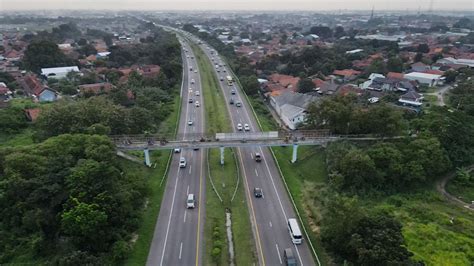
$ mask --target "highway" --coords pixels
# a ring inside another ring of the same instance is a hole
[[[147,265],[202,265],[201,255],[203,248],[203,230],[205,211],[205,186],[204,163],[206,158],[204,150],[182,149],[180,153],[174,153],[170,167],[161,206],[147,260]],[[189,136],[199,132],[204,132],[204,103],[201,95],[197,96],[195,91],[201,91],[200,78],[192,49],[181,39],[182,48],[183,68],[184,73],[181,91],[181,114],[178,127],[178,135],[182,136],[182,140],[188,140]],[[186,209],[186,199],[188,194],[194,194],[197,202],[196,209]],[[179,161],[181,156],[188,162],[185,168],[179,168]],[[196,107],[196,101],[200,102],[200,107]],[[189,98],[193,98],[193,103],[188,102]],[[189,120],[193,121],[193,125],[188,125]]]
[[[268,148],[254,147],[250,148],[237,148],[241,167],[243,171],[244,182],[254,235],[260,265],[283,265],[283,250],[291,247],[300,265],[315,265],[308,243],[304,238],[302,245],[293,245],[288,230],[287,222],[288,218],[297,218],[289,197],[287,193],[275,162]],[[249,105],[245,99],[242,90],[234,83],[230,87],[226,79],[226,75],[231,75],[228,66],[213,67],[224,93],[234,131],[238,131],[236,127],[238,123],[250,125],[249,132],[260,132],[258,125]],[[201,47],[213,65],[220,64],[224,62],[216,53],[214,49],[203,42]],[[254,198],[253,193],[254,187],[262,188],[264,198]],[[254,156],[257,151],[262,155],[262,162],[256,162]],[[237,101],[242,103],[241,107],[235,106]],[[235,90],[235,95],[231,95],[231,90]],[[233,97],[234,105],[229,103]]]

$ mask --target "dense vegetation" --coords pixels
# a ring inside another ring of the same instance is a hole
[[[74,61],[64,55],[60,50],[55,42],[48,40],[36,40],[29,44],[26,50],[22,63],[24,67],[28,70],[39,73],[41,68],[54,67],[68,66],[72,65]]]
[[[134,167],[125,167],[118,161],[114,144],[104,134],[126,134],[153,133],[171,125],[168,118],[174,110],[182,73],[180,46],[174,35],[155,29],[159,37],[156,42],[139,44],[123,52],[139,50],[151,52],[119,65],[114,57],[109,63],[119,67],[128,67],[134,64],[158,64],[161,68],[160,74],[154,77],[145,77],[133,70],[124,82],[118,82],[119,75],[116,70],[110,70],[104,75],[117,78],[113,81],[115,86],[109,91],[77,94],[77,85],[104,81],[100,75],[85,71],[83,76],[70,74],[63,80],[48,80],[49,85],[63,94],[63,99],[52,103],[34,105],[42,111],[35,123],[27,123],[23,109],[33,105],[27,100],[13,99],[12,106],[0,111],[0,128],[3,138],[23,135],[30,140],[24,140],[15,147],[0,149],[0,263],[18,263],[31,262],[56,265],[118,265],[126,258],[135,240],[133,234],[141,223],[145,198],[148,194],[147,182],[144,175],[134,174]],[[37,39],[30,43],[23,64],[36,71],[45,66],[57,66],[69,60],[58,49],[55,42]],[[89,30],[86,34],[99,36],[103,33]],[[2,80],[12,82],[9,76],[1,75]],[[154,209],[158,210],[159,203],[153,203]],[[116,56],[121,57],[122,50],[119,51]]]
[[[75,265],[87,263],[91,265],[106,264],[123,259],[129,248],[130,233],[136,229],[138,220],[146,192],[146,188],[143,177],[123,173],[116,161],[114,145],[105,137],[94,135],[62,135],[50,139],[40,144],[19,148],[4,149],[0,151],[0,235],[0,262],[6,263],[17,253],[30,252],[33,257],[51,257],[50,262],[65,265]]]

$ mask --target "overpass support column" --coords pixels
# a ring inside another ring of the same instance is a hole
[[[224,147],[220,147],[220,164],[223,165],[224,165]]]
[[[144,150],[145,161],[145,165],[149,167],[151,167],[151,163],[150,159],[149,150],[147,149]]]
[[[293,150],[291,163],[295,163],[297,159],[297,153],[298,145],[296,144],[293,145]]]

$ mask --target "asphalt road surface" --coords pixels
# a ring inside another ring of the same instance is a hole
[[[170,167],[161,206],[147,260],[147,265],[202,265],[201,257],[203,246],[203,230],[205,211],[205,185],[204,166],[205,154],[203,150],[184,149],[179,153],[174,153]],[[182,45],[183,63],[184,72],[183,83],[181,90],[182,101],[181,114],[178,129],[178,135],[187,140],[192,138],[192,134],[204,132],[204,105],[199,74],[193,52],[187,43],[181,40]],[[197,202],[196,209],[186,209],[187,194],[194,194]],[[185,157],[187,164],[185,168],[179,168],[180,157]],[[196,101],[200,102],[200,107],[196,107]],[[193,98],[193,103],[188,102],[189,98]],[[188,121],[192,121],[193,125],[188,125]],[[198,97],[196,91],[200,92]]]
[[[259,261],[259,265],[284,265],[283,252],[285,248],[292,248],[299,265],[315,265],[309,246],[305,238],[302,244],[298,245],[293,244],[290,237],[287,224],[287,219],[297,217],[285,188],[277,167],[268,148],[252,147],[254,148],[237,148],[243,173],[244,181],[249,208],[250,217],[253,227]],[[248,124],[252,133],[260,131],[252,112],[241,90],[235,83],[229,85],[226,79],[228,75],[232,76],[227,66],[215,66],[224,63],[213,48],[203,43],[201,47],[214,65],[214,70],[218,78],[225,97],[234,131],[246,134],[246,131],[237,131],[237,123]],[[263,188],[263,198],[255,198],[253,194],[254,187]],[[257,151],[262,155],[262,162],[256,162],[254,156]],[[237,101],[242,103],[241,107],[235,106]],[[229,103],[232,97],[235,104]],[[236,95],[230,94],[233,89]]]

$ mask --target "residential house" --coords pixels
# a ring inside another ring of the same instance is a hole
[[[76,66],[70,66],[66,67],[59,67],[47,68],[43,68],[41,69],[41,73],[44,77],[49,78],[61,79],[66,77],[69,72],[80,72],[78,67]]]
[[[422,105],[422,102],[424,98],[423,95],[418,93],[413,90],[410,90],[410,91],[400,97],[398,101],[402,104],[404,105],[408,105],[418,107]]]
[[[139,73],[143,76],[147,78],[153,78],[158,76],[160,72],[161,69],[160,66],[156,65],[145,65],[140,68]]]
[[[297,85],[300,79],[299,77],[294,77],[289,75],[277,74],[272,74],[269,78],[269,82],[266,86],[271,86],[271,84],[277,84],[273,87],[278,88],[284,88],[288,89],[292,91],[296,91],[297,89]]]
[[[56,101],[58,98],[58,92],[48,87],[43,87],[43,89],[38,93],[34,95],[39,102],[49,102]]]
[[[411,70],[415,72],[423,72],[430,69],[430,66],[427,65],[421,62],[417,62],[411,65]]]
[[[315,89],[319,94],[324,95],[330,95],[335,94],[339,87],[339,85],[334,83],[331,79],[331,81],[324,81],[318,78],[317,79],[313,79],[312,81],[315,86]]]
[[[306,110],[307,106],[312,102],[318,99],[320,97],[289,91],[287,91],[275,96],[274,95],[270,96],[270,104],[281,119],[284,124],[290,129],[294,130],[298,124],[304,122],[307,113]]]
[[[333,71],[333,75],[338,76],[341,80],[342,82],[346,82],[354,80],[358,77],[357,76],[361,74],[361,72],[356,70],[350,69],[345,69],[343,70],[335,70]]]
[[[98,94],[102,92],[106,92],[104,93],[110,92],[113,86],[111,83],[96,83],[92,84],[88,84],[80,85],[78,87],[81,93],[82,94],[87,93]]]

